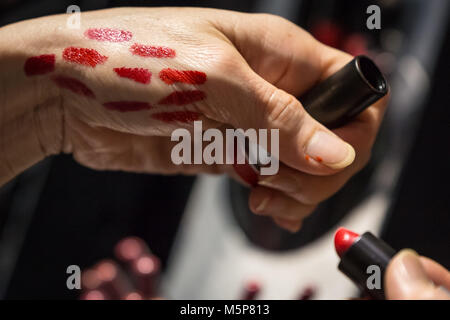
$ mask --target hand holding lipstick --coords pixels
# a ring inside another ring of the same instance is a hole
[[[302,221],[318,204],[339,190],[345,182],[367,163],[386,105],[386,98],[374,104],[349,124],[331,131],[311,117],[296,98],[352,60],[350,56],[321,44],[302,29],[282,18],[263,14],[247,14],[222,10],[183,8],[120,8],[81,13],[82,26],[80,30],[66,28],[66,15],[51,16],[10,25],[0,29],[0,67],[4,73],[15,76],[0,79],[0,130],[0,185],[44,157],[62,152],[71,153],[78,162],[93,169],[170,174],[225,173],[236,176],[231,165],[182,164],[177,166],[171,159],[171,150],[176,143],[170,140],[171,133],[178,128],[193,129],[194,120],[203,120],[203,128],[279,129],[280,170],[275,176],[262,176],[250,195],[249,205],[256,214],[272,216],[277,224],[291,231],[298,231]]]
[[[389,299],[393,300],[416,299],[450,299],[450,272],[436,262],[428,258],[420,257],[412,249],[405,249],[396,254],[394,249],[368,231],[361,235],[341,227],[336,231],[334,242],[336,251],[341,260],[337,268],[358,286],[365,296],[375,299]],[[371,281],[375,279],[375,285]]]
[[[391,261],[386,271],[385,280],[385,290],[387,299],[394,300],[413,300],[417,299],[450,300],[450,271],[446,269],[441,265],[434,261],[428,258],[420,256],[410,249],[406,249],[399,252]]]

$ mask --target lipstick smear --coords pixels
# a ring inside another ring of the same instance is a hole
[[[56,76],[52,78],[53,81],[58,87],[69,90],[76,94],[85,96],[91,98],[95,98],[95,95],[92,90],[83,83],[77,79],[71,77],[61,76]]]
[[[129,31],[115,29],[105,28],[92,28],[87,30],[86,30],[84,34],[87,38],[98,41],[119,42],[123,42],[130,41],[132,38],[132,33]]]
[[[159,75],[160,79],[166,83],[166,84],[170,85],[177,82],[192,84],[202,84],[206,82],[207,78],[206,74],[204,72],[192,70],[187,70],[185,71],[168,68],[160,71]]]
[[[53,72],[55,67],[55,54],[45,54],[43,55],[31,57],[27,59],[24,65],[24,71],[27,76],[40,75],[48,73]]]
[[[85,48],[69,47],[63,50],[63,59],[69,62],[72,62],[87,66],[94,68],[99,64],[103,64],[108,58],[107,56],[103,56],[97,51],[93,49]]]
[[[121,77],[130,79],[139,83],[145,84],[149,84],[151,80],[151,76],[152,74],[148,69],[140,68],[130,68],[123,67],[119,68],[115,68],[113,69],[116,73],[117,75]]]
[[[152,107],[149,103],[145,102],[135,101],[115,101],[113,102],[108,102],[103,104],[103,105],[106,109],[116,111],[123,112],[138,111],[151,109]]]
[[[205,99],[206,95],[203,91],[197,90],[192,90],[190,91],[175,91],[166,97],[161,100],[160,100],[159,104],[166,105],[184,105],[188,104]]]
[[[172,49],[167,47],[159,46],[155,46],[145,45],[134,43],[130,48],[130,52],[135,55],[137,55],[143,57],[164,58],[173,58],[177,55],[176,54],[175,50]]]
[[[152,118],[168,123],[177,122],[185,123],[189,123],[198,120],[200,116],[200,113],[189,111],[177,111],[175,112],[166,112],[156,113],[152,115]]]

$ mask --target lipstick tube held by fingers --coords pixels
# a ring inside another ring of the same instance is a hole
[[[97,289],[93,290],[89,290],[84,292],[80,295],[80,300],[108,300],[108,296],[101,290]]]
[[[160,260],[155,256],[151,254],[145,254],[140,257],[132,262],[131,267],[131,272],[133,277],[135,281],[136,287],[138,291],[144,299],[149,299],[153,298],[157,296],[158,287],[160,278],[161,267]]]
[[[112,261],[106,260],[99,263],[95,268],[98,275],[100,281],[98,289],[105,293],[106,296],[110,299],[116,300],[125,298],[131,290],[131,285],[130,283],[118,265]]]
[[[299,98],[305,110],[315,119],[330,129],[336,128],[346,124],[363,111],[386,95],[389,91],[389,87],[386,79],[373,61],[369,58],[365,56],[357,56],[345,66],[322,82],[315,86]],[[260,162],[255,164],[249,162],[249,142],[246,138],[245,147],[240,149],[239,152],[245,152],[246,164],[234,164],[233,166],[236,172],[244,181],[253,186],[257,184],[261,166]]]
[[[314,87],[299,99],[305,109],[311,116],[324,125],[331,129],[339,127],[347,123],[371,105],[383,97],[388,93],[389,89],[386,79],[373,61],[369,58],[365,56],[357,56],[341,69]]]
[[[335,245],[336,251],[341,259],[337,268],[348,277],[366,294],[374,299],[385,299],[384,286],[384,275],[389,262],[396,253],[394,249],[368,231],[360,235],[344,228],[339,228],[335,235]]]
[[[127,237],[118,242],[115,247],[114,252],[115,250],[115,255],[119,261],[123,263],[128,266],[135,260],[141,256],[150,252],[149,248],[143,240],[137,237]]]

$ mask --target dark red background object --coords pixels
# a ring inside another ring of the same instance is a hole
[[[244,287],[244,291],[241,300],[253,300],[257,297],[261,290],[261,286],[259,282],[253,281],[249,281],[251,282],[246,283]]]
[[[339,47],[341,42],[343,33],[340,26],[332,21],[326,20],[322,20],[315,24],[311,29],[311,34],[319,41],[327,45],[335,48]]]
[[[235,163],[234,162],[233,167],[235,171],[239,176],[242,179],[251,186],[253,187],[257,186],[258,182],[258,173],[248,164],[239,164]]]

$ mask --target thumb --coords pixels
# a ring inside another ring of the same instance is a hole
[[[301,103],[295,97],[271,84],[252,71],[249,71],[251,79],[245,83],[251,88],[242,92],[251,96],[244,103],[251,109],[244,113],[248,116],[239,116],[238,123],[232,123],[240,128],[254,128],[279,129],[279,159],[287,165],[307,173],[320,175],[331,174],[350,165],[354,161],[355,152],[352,146],[344,141],[309,115],[304,109]]]
[[[406,249],[399,252],[392,260],[388,266],[386,273],[385,281],[386,295],[388,299],[393,300],[420,299],[448,299],[448,296],[441,290],[435,286],[433,282],[429,277],[416,252],[410,249]]]

